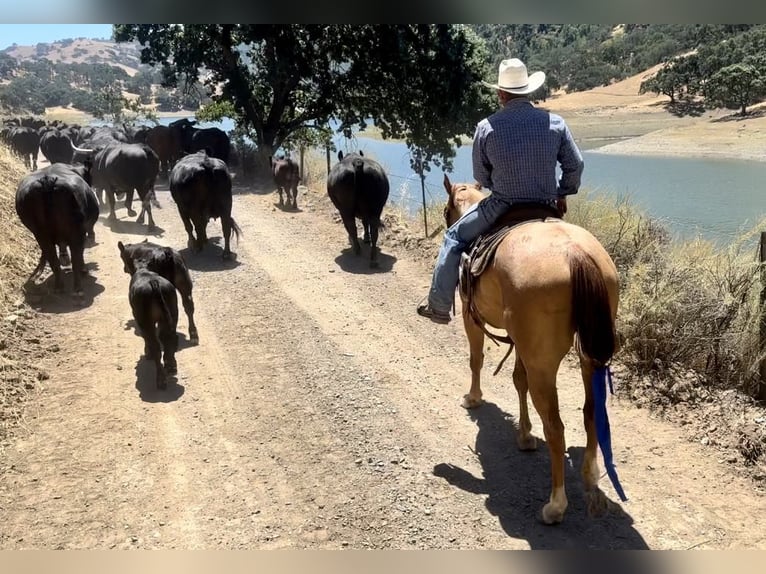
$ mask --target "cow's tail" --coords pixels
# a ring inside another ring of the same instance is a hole
[[[353,196],[354,200],[354,208],[353,212],[356,213],[356,203],[359,197],[363,190],[362,185],[363,170],[364,164],[363,160],[359,158],[355,158],[353,161],[354,175],[354,192]]]
[[[244,234],[243,233],[241,229],[234,219],[234,218],[230,216],[229,218],[230,220],[231,227],[236,237],[237,244],[239,242],[240,236]]]
[[[167,325],[172,326],[172,315],[169,307],[165,299],[157,279],[151,279],[149,282],[152,290],[155,296],[159,298],[164,316],[166,321]]]

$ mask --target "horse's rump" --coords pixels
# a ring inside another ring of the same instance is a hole
[[[617,348],[608,284],[617,278],[610,269],[602,267],[609,257],[595,238],[582,228],[559,220],[542,221],[530,221],[507,230],[497,244],[491,259],[478,266],[477,261],[465,255],[461,263],[460,280],[460,294],[464,307],[486,334],[496,341],[511,342],[508,338],[488,333],[483,325],[488,324],[497,328],[506,328],[502,319],[510,292],[527,294],[523,296],[515,295],[511,307],[530,309],[529,306],[542,302],[547,306],[558,300],[561,305],[571,309],[573,330],[578,334],[580,350],[587,356],[601,364],[607,363]],[[484,275],[475,273],[480,269],[500,279],[500,290],[493,294],[482,295],[479,285]]]

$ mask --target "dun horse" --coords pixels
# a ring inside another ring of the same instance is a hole
[[[542,421],[551,459],[552,488],[549,501],[542,509],[542,520],[550,525],[562,521],[568,503],[564,483],[564,427],[559,414],[556,376],[561,361],[573,346],[575,333],[585,394],[583,411],[587,442],[581,472],[590,512],[600,513],[609,503],[598,487],[599,473],[596,457],[601,434],[597,437],[593,381],[594,373],[609,374],[606,366],[616,349],[615,320],[618,302],[618,278],[614,263],[599,241],[585,229],[563,221],[554,213],[552,217],[534,219],[512,227],[499,243],[494,256],[479,275],[472,280],[472,288],[466,292],[466,283],[470,278],[462,268],[460,289],[464,327],[470,346],[471,387],[463,402],[464,408],[474,408],[482,403],[480,376],[484,358],[483,345],[487,325],[507,331],[509,342],[516,352],[513,378],[520,404],[518,447],[523,450],[535,450],[537,440],[532,436],[527,400],[528,392]],[[444,182],[449,198],[444,210],[447,226],[451,225],[472,205],[484,197],[478,184],[452,184],[445,174]],[[611,470],[611,450],[602,443],[607,469]],[[624,495],[616,482],[615,486],[624,500]]]

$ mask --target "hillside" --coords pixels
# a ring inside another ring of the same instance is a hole
[[[77,39],[66,39],[51,43],[39,43],[33,46],[23,46],[15,44],[1,52],[19,60],[39,60],[46,59],[54,63],[63,63],[67,64],[82,63],[106,64],[117,66],[125,70],[128,75],[132,76],[136,74],[140,66],[140,54],[138,44],[130,43],[118,43],[106,40],[79,38]]]

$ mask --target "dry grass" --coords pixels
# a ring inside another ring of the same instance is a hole
[[[755,395],[759,361],[762,355],[759,334],[760,267],[756,255],[760,230],[766,222],[761,222],[725,249],[717,248],[711,243],[700,239],[678,242],[669,240],[668,232],[627,201],[606,197],[589,197],[586,192],[583,197],[571,200],[567,219],[591,230],[607,248],[619,267],[622,289],[617,325],[624,344],[619,358],[638,376],[651,374],[666,376],[680,372],[691,373],[703,384],[720,388],[735,389],[751,396]]]
[[[33,358],[25,356],[20,344],[27,314],[22,294],[22,284],[36,264],[39,251],[32,235],[20,222],[15,210],[15,193],[18,182],[27,172],[23,164],[4,145],[0,145],[0,446],[18,423],[23,403],[28,390],[37,378],[37,372],[31,364]]]

